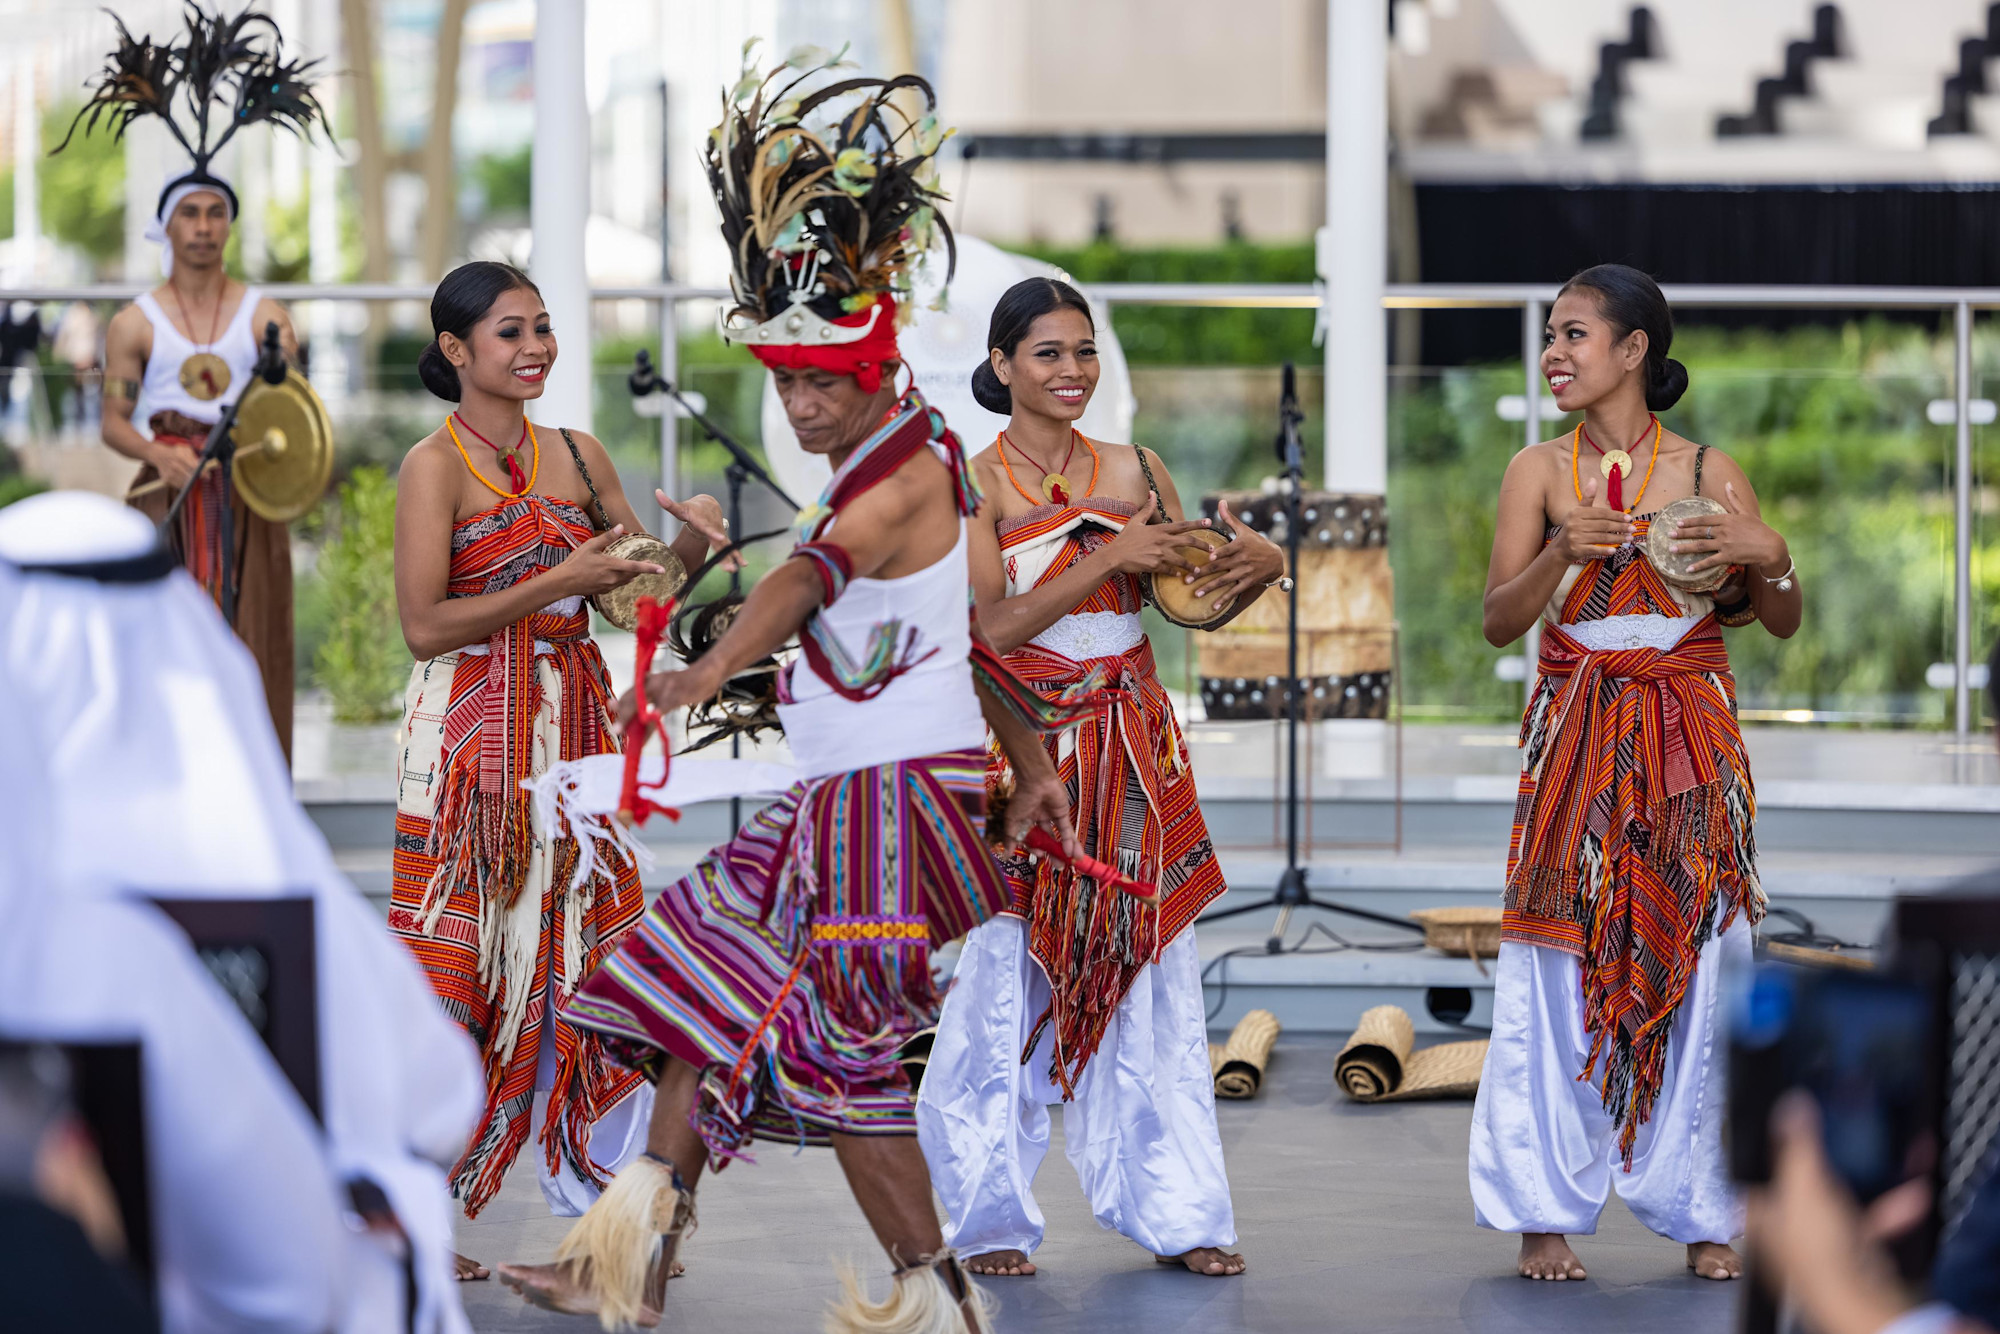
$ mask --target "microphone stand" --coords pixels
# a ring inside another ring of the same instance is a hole
[[[673,382],[658,374],[648,350],[642,347],[635,353],[634,368],[628,378],[628,388],[636,399],[659,393],[666,393],[709,439],[723,447],[732,460],[724,472],[727,488],[727,523],[732,540],[743,532],[742,499],[745,484],[754,478],[794,512],[802,507],[782,489],[747,448],[693,405]],[[741,594],[742,578],[740,567],[729,571],[731,596]],[[741,797],[731,797],[731,827],[741,825]],[[741,758],[741,736],[733,734],[730,739],[732,758]]]
[[[180,488],[158,528],[171,547],[179,548],[173,537],[173,525],[210,462],[215,463],[221,476],[224,499],[220,514],[222,556],[220,609],[228,625],[235,627],[239,591],[232,497],[235,442],[233,434],[239,405],[251,386],[247,385],[225,408],[222,417],[212,427],[189,480]],[[287,371],[276,321],[266,323],[264,338],[252,374],[272,385],[283,384]]]
[[[1304,481],[1303,451],[1299,428],[1305,418],[1296,396],[1294,366],[1289,362],[1284,365],[1277,447],[1284,466],[1282,486],[1286,505],[1288,567],[1295,580],[1287,611],[1287,677],[1286,698],[1287,774],[1285,799],[1287,842],[1286,866],[1272,895],[1265,899],[1204,914],[1197,921],[1204,923],[1275,907],[1278,913],[1264,946],[1267,954],[1280,954],[1295,911],[1302,908],[1335,912],[1411,931],[1422,931],[1412,920],[1315,897],[1307,885],[1308,867],[1300,861],[1299,824],[1302,801],[1299,780],[1299,733],[1304,685],[1299,669],[1299,569]]]

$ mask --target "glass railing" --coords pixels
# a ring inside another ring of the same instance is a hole
[[[1844,360],[1863,369],[1766,368],[1696,363],[1694,389],[1665,419],[1669,428],[1727,451],[1742,464],[1797,558],[1810,608],[1799,634],[1783,642],[1757,630],[1732,631],[1729,642],[1746,722],[1950,728],[1954,637],[1954,437],[1949,339],[1917,335],[1880,356]],[[1405,717],[1500,722],[1519,718],[1521,648],[1487,646],[1478,628],[1499,480],[1522,439],[1519,366],[1395,370],[1390,379],[1388,496]],[[1254,488],[1275,472],[1277,367],[1133,367],[1137,438],[1161,454],[1189,505],[1220,488]],[[116,490],[129,468],[96,443],[95,389],[65,368],[46,366],[6,375],[0,429],[14,456],[0,455],[0,499],[23,483],[5,476],[10,464],[62,484]],[[423,391],[412,369],[389,366],[367,377],[367,387],[329,396],[338,448],[337,478],[371,463],[392,473],[411,442],[435,428],[446,407]],[[660,475],[660,421],[634,412],[621,360],[595,372],[595,424],[642,519]],[[1989,429],[1975,430],[1971,523],[1974,663],[1980,662],[2000,620],[2000,487],[1994,484]],[[763,374],[747,360],[682,366],[681,385],[704,398],[710,415],[757,449]],[[679,422],[679,488],[723,496],[725,455]],[[1189,634],[1152,622],[1163,679],[1177,692],[1190,683]],[[1316,366],[1299,374],[1310,460],[1324,437]],[[787,514],[753,485],[746,494],[745,527],[752,531],[784,524]],[[310,520],[295,527],[302,584],[320,578],[312,555],[329,528]],[[300,686],[314,689],[315,623],[301,615]],[[751,557],[753,575],[784,553],[774,542]],[[1552,437],[1574,422],[1550,414],[1542,433]],[[1988,726],[1984,691],[1976,692],[1975,727]]]
[[[1808,615],[1789,641],[1752,630],[1730,632],[1728,640],[1745,721],[1949,727],[1953,641],[1953,428],[1933,423],[1931,404],[1949,396],[1948,376],[1927,366],[1846,374],[1698,366],[1695,388],[1664,419],[1667,428],[1730,453],[1755,486],[1767,519],[1786,536],[1807,590]],[[1519,419],[1503,421],[1496,408],[1502,398],[1521,394],[1517,370],[1413,371],[1394,377],[1389,447],[1392,553],[1403,642],[1404,700],[1410,716],[1496,718],[1519,714],[1519,646],[1496,651],[1478,633],[1499,481],[1523,436]],[[1995,570],[1990,488],[1981,485],[1974,508],[1975,644],[1991,642],[1993,604],[1978,576]],[[1577,420],[1550,414],[1541,433],[1555,438]]]

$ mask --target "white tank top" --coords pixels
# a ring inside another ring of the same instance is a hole
[[[862,656],[874,625],[893,619],[901,621],[900,637],[917,630],[913,655],[930,657],[894,679],[874,698],[859,702],[846,699],[801,661],[793,666],[790,682],[794,703],[777,708],[802,778],[816,778],[957,750],[983,750],[987,732],[972,677],[967,534],[963,518],[957,542],[948,554],[924,570],[894,579],[855,578],[820,616],[853,658]]]
[[[154,413],[173,411],[195,420],[212,424],[219,420],[225,408],[239,396],[250,379],[258,355],[260,335],[250,329],[254,313],[261,298],[260,290],[252,285],[244,290],[237,310],[211,346],[204,348],[193,343],[177,329],[150,291],[135,302],[152,324],[153,340],[132,421],[150,435],[146,424]],[[183,362],[200,351],[210,351],[229,367],[229,384],[217,399],[199,400],[182,388],[179,377]]]

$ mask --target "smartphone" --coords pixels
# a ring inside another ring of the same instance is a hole
[[[1730,1167],[1737,1181],[1760,1185],[1771,1178],[1770,1114],[1777,1099],[1794,1088],[1808,1092],[1820,1108],[1826,1154],[1835,1171],[1863,1204],[1934,1167],[1939,1139],[1941,1060],[1936,989],[1920,980],[1886,973],[1838,968],[1814,969],[1766,962],[1757,966],[1737,997],[1730,1046]]]

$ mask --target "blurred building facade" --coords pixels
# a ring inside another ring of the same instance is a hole
[[[1552,279],[1593,258],[1627,259],[1679,280],[2000,282],[2000,236],[1986,235],[2000,162],[2000,11],[1990,0],[1682,0],[1648,5],[1602,0],[1378,0],[1390,31],[1391,274],[1402,279]],[[720,281],[724,274],[701,162],[702,141],[754,35],[771,61],[801,42],[840,48],[867,69],[914,68],[937,84],[944,118],[961,131],[944,176],[954,223],[997,242],[1073,245],[1101,237],[1137,247],[1308,239],[1325,217],[1326,0],[1089,0],[670,0],[574,0],[587,6],[592,218],[587,249],[595,282]],[[442,23],[461,24],[452,138],[456,191],[451,254],[526,257],[525,153],[534,125],[532,41],[538,0],[257,0],[332,76],[324,89],[342,140],[322,173],[289,137],[252,130],[229,155],[245,200],[244,267],[256,277],[306,244],[295,213],[319,180],[322,248],[341,250],[313,272],[356,273],[362,162],[383,170],[380,277],[420,280],[420,235],[435,210],[422,164],[434,117]],[[72,104],[111,36],[102,11],[52,0],[0,1],[13,40],[0,69],[0,145],[20,153],[19,117]],[[139,238],[170,154],[155,126],[129,136],[125,277],[150,278],[156,256]],[[85,277],[54,239],[5,244],[0,262],[48,281]],[[351,36],[368,32],[380,144],[365,153]],[[137,32],[177,23],[173,0],[125,0],[117,8]]]
[[[1324,218],[1324,128],[1326,121],[1326,6],[1323,0],[1251,0],[1224,8],[1198,0],[1027,0],[1009,5],[953,0],[938,80],[945,114],[974,156],[945,177],[967,230],[996,240],[1072,245],[1100,236],[1133,245],[1209,245],[1226,238],[1294,241],[1311,236]]]

